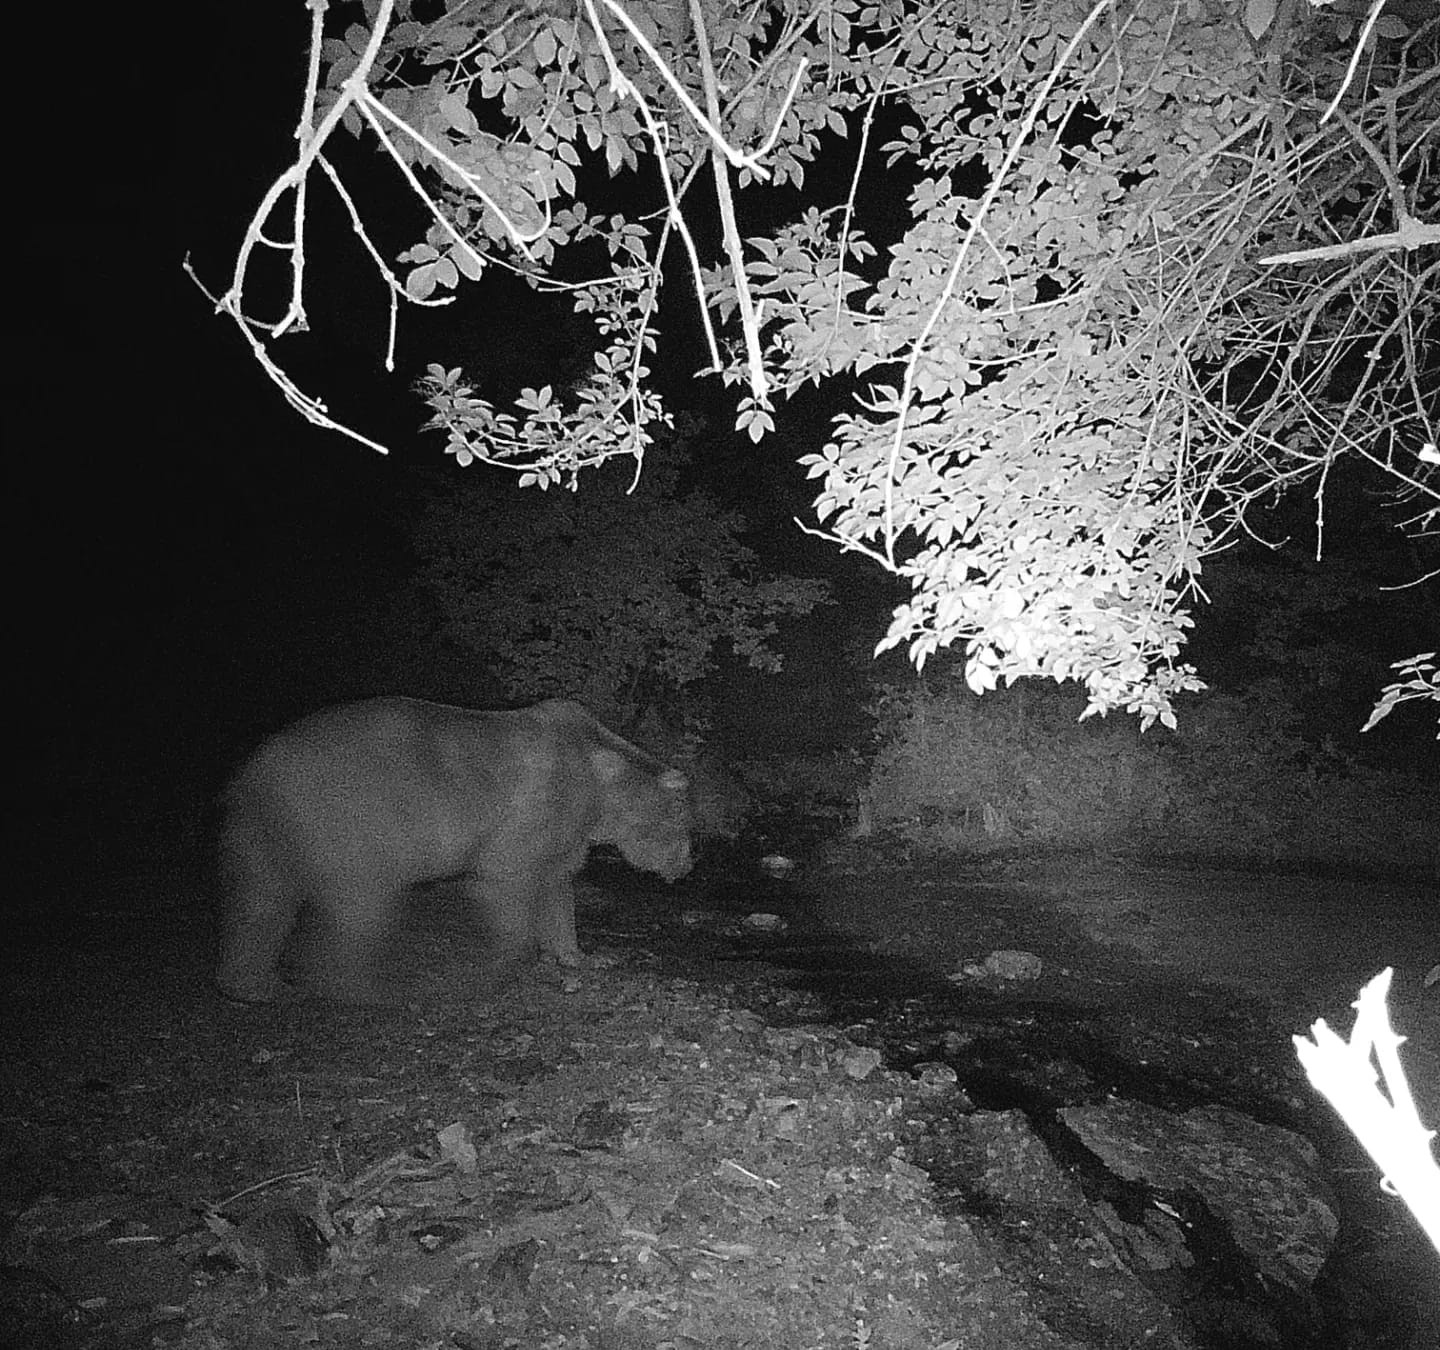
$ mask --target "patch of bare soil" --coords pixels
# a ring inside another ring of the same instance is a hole
[[[1086,1163],[1035,1132],[1059,1103],[1104,1101],[1119,1087],[1181,1109],[1210,1099],[1266,1111],[1310,1109],[1277,1007],[1211,982],[1227,970],[1216,895],[1231,895],[1232,918],[1254,909],[1255,896],[1218,877],[1175,878],[1071,860],[983,869],[915,865],[865,850],[777,881],[734,872],[659,893],[627,876],[592,894],[580,928],[594,963],[572,979],[538,973],[491,997],[475,986],[483,952],[451,915],[422,915],[413,1003],[392,1013],[300,1004],[251,1010],[227,1005],[209,989],[209,923],[169,917],[89,929],[60,946],[9,953],[0,994],[7,1043],[0,1084],[0,1346],[42,1350],[358,1346],[485,1348],[831,1347],[956,1350],[1292,1344],[1229,1292],[1209,1303],[1224,1315],[1201,1326],[1168,1288],[1203,1222],[1197,1213],[1158,1222],[1080,1189]],[[945,979],[997,949],[1029,950],[1040,962],[1024,981],[985,972]],[[1360,1316],[1342,1337],[1304,1322],[1305,1345],[1406,1345],[1401,1318],[1381,1343]],[[1326,949],[1364,971],[1383,952],[1352,925]],[[1303,1026],[1321,1012],[1344,1024],[1344,1002],[1313,1004],[1296,969]],[[1280,931],[1323,909],[1276,908]],[[740,924],[752,909],[778,913],[779,926]],[[1374,1170],[1354,1159],[1356,1184],[1374,1192]],[[1268,940],[1248,930],[1235,957]]]

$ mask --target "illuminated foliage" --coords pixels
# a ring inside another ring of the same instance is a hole
[[[1440,262],[1436,180],[1439,18],[1425,0],[1396,0],[1359,35],[1369,4],[1312,9],[1298,0],[766,0],[740,7],[699,0],[598,0],[517,7],[368,0],[364,23],[327,38],[316,14],[317,71],[297,165],[263,204],[256,226],[308,178],[336,121],[381,139],[432,214],[428,232],[385,273],[395,295],[431,305],[496,268],[518,271],[540,291],[565,292],[596,325],[594,368],[563,403],[529,393],[509,412],[479,396],[461,368],[437,363],[422,389],[453,456],[512,468],[524,483],[551,488],[617,456],[642,456],[664,408],[649,381],[663,262],[690,268],[716,375],[738,387],[736,427],[761,441],[778,402],[808,384],[835,386],[831,437],[806,457],[822,533],[911,584],[880,646],[906,644],[915,661],[959,643],[975,691],[1031,674],[1083,683],[1090,713],[1122,708],[1173,724],[1172,696],[1199,683],[1180,655],[1204,560],[1248,527],[1247,507],[1276,492],[1322,491],[1337,457],[1363,461],[1392,500],[1397,525],[1423,542],[1440,522],[1434,401]],[[725,261],[703,266],[688,227],[703,183],[714,198]],[[746,231],[776,189],[800,205],[778,229]],[[262,336],[294,326],[299,299],[279,323],[246,328],[264,361]],[[247,252],[225,304],[240,316]],[[289,384],[286,396],[315,421],[324,413]]]

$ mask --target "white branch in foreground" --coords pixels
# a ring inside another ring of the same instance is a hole
[[[1384,1177],[1414,1213],[1433,1245],[1440,1251],[1440,1172],[1430,1146],[1436,1132],[1426,1129],[1419,1118],[1397,1051],[1405,1038],[1397,1035],[1390,1025],[1386,998],[1394,971],[1387,967],[1364,987],[1354,1005],[1358,1013],[1349,1043],[1337,1036],[1321,1018],[1310,1028],[1314,1041],[1298,1036],[1292,1037],[1299,1058],[1313,1086],[1324,1095],[1381,1169]]]

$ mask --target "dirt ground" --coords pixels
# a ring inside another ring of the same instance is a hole
[[[1201,1091],[1282,1102],[1321,1121],[1287,1039],[1321,1014],[1347,1032],[1355,990],[1386,963],[1396,966],[1395,1021],[1410,1038],[1402,1053],[1427,1120],[1440,1121],[1440,990],[1422,991],[1422,973],[1440,959],[1440,923],[1433,891],[1371,882],[1173,868],[1074,856],[986,863],[913,864],[862,843],[847,845],[777,881],[737,864],[668,890],[604,867],[587,884],[580,929],[593,962],[575,977],[541,971],[497,995],[474,988],[482,949],[443,895],[422,906],[405,953],[418,978],[408,1007],[387,1013],[302,1004],[248,1010],[223,1003],[208,985],[213,923],[185,906],[116,915],[6,955],[0,1006],[8,1044],[0,1072],[0,1345],[71,1350],[331,1346],[662,1350],[666,1347],[888,1347],[892,1350],[1020,1350],[1060,1346],[1121,1350],[1146,1327],[1085,1316],[1084,1304],[1122,1301],[1129,1286],[1079,1251],[1053,1270],[1089,1272],[1050,1290],[1004,1229],[950,1201],[920,1167],[936,1102],[922,1075],[907,1071],[969,995],[944,977],[997,948],[1033,951],[1041,974],[1023,989],[979,988],[986,1010],[1036,1036],[1055,1009],[1112,1038],[1107,1053],[1146,1073],[1152,1061],[1180,1062]],[[1399,1245],[1389,1296],[1440,1273],[1392,1200],[1367,1219],[1368,1261],[1393,1237]],[[777,913],[779,926],[745,927],[750,911]],[[1374,1191],[1362,1163],[1353,1183]]]
[[[1440,1124],[1440,989],[1424,990],[1424,977],[1440,960],[1440,883],[1213,867],[1069,853],[1034,857],[1011,857],[967,866],[959,901],[971,917],[965,924],[918,916],[900,925],[899,947],[929,953],[932,962],[951,970],[987,940],[1008,936],[1003,946],[1025,946],[1028,939],[1056,954],[1073,956],[1101,981],[1103,969],[1119,964],[1128,991],[1138,966],[1184,983],[1257,1000],[1281,1028],[1304,1034],[1318,1016],[1344,1034],[1353,1022],[1352,1002],[1363,985],[1387,965],[1395,970],[1390,1004],[1395,1026],[1409,1038],[1401,1054],[1425,1119]],[[836,922],[886,941],[896,926],[866,917],[875,912],[863,895],[832,907]],[[922,900],[926,893],[955,888],[942,866],[938,876],[914,877],[910,894]]]

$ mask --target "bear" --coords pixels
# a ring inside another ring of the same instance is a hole
[[[572,883],[593,844],[614,844],[629,864],[674,882],[692,867],[690,794],[687,778],[611,731],[577,702],[553,699],[513,711],[480,711],[404,697],[383,697],[336,706],[295,721],[262,743],[236,773],[226,793],[219,851],[224,917],[217,985],[230,999],[260,1004],[292,992],[279,975],[281,956],[299,927],[305,930],[302,988],[347,1003],[391,1003],[385,944],[412,887],[441,878],[458,878],[474,916],[488,930],[496,972],[539,950],[567,966],[580,964]]]

